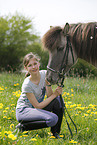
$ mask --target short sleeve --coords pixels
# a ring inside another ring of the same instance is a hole
[[[28,93],[33,93],[32,87],[30,86],[31,85],[23,84],[22,88],[22,92],[23,94]]]

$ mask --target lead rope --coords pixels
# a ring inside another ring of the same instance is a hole
[[[73,124],[76,130],[76,135],[77,133],[77,128],[75,124],[67,110],[65,103],[63,103],[62,95],[60,95],[60,99],[63,111],[64,116],[69,130],[72,138],[73,136],[73,134],[69,124],[67,120],[66,114],[65,113],[65,109],[66,111],[68,115],[68,116]]]

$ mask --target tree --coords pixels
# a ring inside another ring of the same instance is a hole
[[[36,35],[35,34],[31,19],[18,14],[14,15],[16,16],[12,16],[0,17],[0,70],[4,69],[7,70],[13,69],[14,72],[18,67],[21,62],[22,58],[28,51],[29,45],[31,46],[32,45],[37,42],[38,43],[39,43],[40,37]]]

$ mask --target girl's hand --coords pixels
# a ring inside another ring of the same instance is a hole
[[[62,94],[62,87],[58,86],[55,91],[56,95],[58,96]]]

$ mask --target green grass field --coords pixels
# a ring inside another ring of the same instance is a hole
[[[21,133],[16,130],[15,131],[15,126],[19,123],[16,121],[15,110],[16,104],[21,92],[21,86],[24,79],[24,74],[19,74],[1,73],[0,76],[0,145],[15,145],[13,144],[20,145],[67,145],[71,144],[84,145],[97,145],[97,78],[89,78],[91,77],[85,78],[70,78],[70,77],[65,79],[64,84],[63,93],[62,95],[67,108],[78,129],[78,133],[76,134],[74,127],[70,121],[71,120],[67,117],[69,123],[73,132],[73,138],[71,138],[66,122],[64,117],[63,120],[61,130],[61,139],[56,139],[52,136],[50,132],[50,128],[36,130],[28,131],[28,135],[27,136],[26,132]],[[53,90],[54,90],[56,86],[53,86]]]

